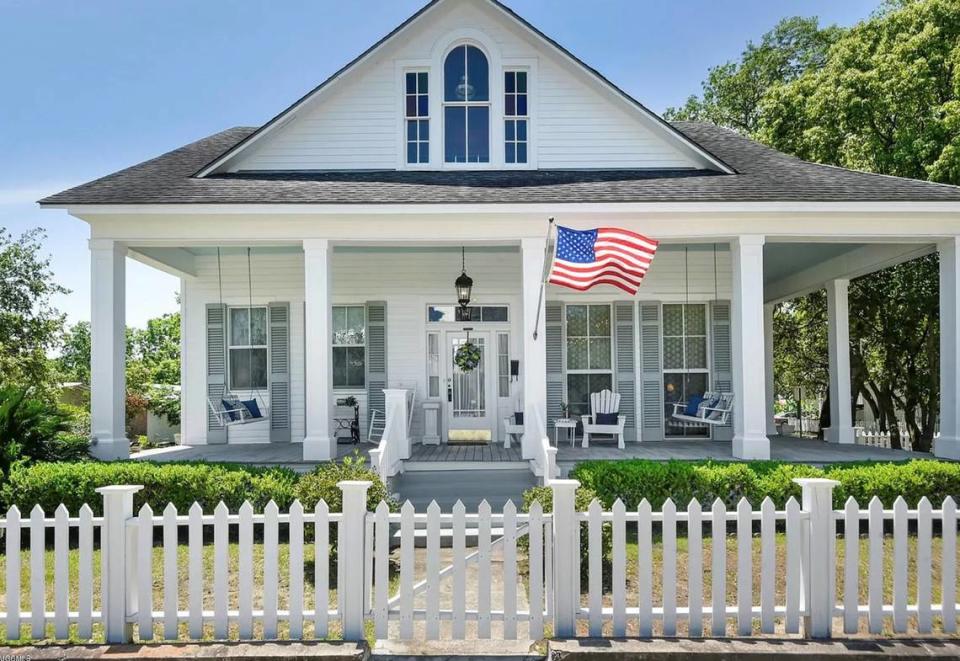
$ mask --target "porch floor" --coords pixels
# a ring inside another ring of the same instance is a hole
[[[636,458],[664,461],[672,459],[687,460],[733,460],[731,443],[727,441],[668,441],[637,443],[627,443],[624,451],[605,441],[593,441],[589,449],[581,449],[579,438],[573,448],[564,439],[558,447],[557,461],[564,473],[577,462],[590,459],[609,460]],[[176,461],[205,461],[289,466],[301,470],[310,470],[318,462],[303,462],[300,443],[283,444],[255,444],[176,446],[146,450],[133,455],[131,459],[161,462]],[[838,446],[813,439],[781,436],[773,436],[771,440],[771,459],[797,463],[823,464],[864,461],[899,461],[915,458],[931,458],[930,454],[859,445]],[[518,462],[522,462],[519,445],[515,444],[509,449],[504,449],[501,443],[482,446],[427,446],[415,444],[410,461],[421,462]],[[338,459],[359,451],[365,455],[374,445],[338,445]]]

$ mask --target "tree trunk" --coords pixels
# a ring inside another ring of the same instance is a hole
[[[822,403],[819,418],[819,428],[817,434],[817,438],[820,440],[824,440],[824,429],[830,426],[831,422],[830,417],[830,394],[828,389],[827,395]]]

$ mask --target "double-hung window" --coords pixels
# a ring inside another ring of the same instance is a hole
[[[443,84],[444,159],[445,163],[488,163],[490,159],[490,118],[489,67],[487,58],[479,48],[471,45],[460,45],[451,50],[444,61]]]
[[[708,390],[709,376],[707,342],[707,306],[703,304],[663,304],[663,372],[665,416],[665,435],[670,436],[709,436],[709,431],[706,425],[688,425],[672,419],[675,402],[689,402],[691,397],[701,397]]]
[[[406,134],[406,163],[411,164],[425,164],[429,162],[429,108],[428,73],[423,71],[405,73],[405,112]]]
[[[506,71],[504,77],[504,129],[505,163],[510,164],[524,164],[528,162],[528,144],[529,122],[527,71]]]
[[[567,401],[571,415],[576,416],[590,413],[590,394],[606,389],[613,390],[611,326],[611,309],[609,305],[566,305],[566,356],[567,378]]]
[[[332,346],[333,388],[361,388],[365,386],[365,306],[334,306],[332,310],[333,331]]]
[[[268,384],[267,319],[267,307],[262,307],[229,307],[228,353],[229,387],[231,391],[242,391],[266,388]]]

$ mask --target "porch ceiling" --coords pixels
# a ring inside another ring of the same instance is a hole
[[[764,283],[769,284],[792,274],[806,269],[828,260],[848,253],[864,246],[866,244],[848,243],[767,243],[764,247]]]

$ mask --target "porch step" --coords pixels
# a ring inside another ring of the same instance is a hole
[[[509,499],[520,508],[524,491],[538,484],[538,480],[530,471],[525,463],[521,469],[516,468],[493,471],[472,469],[448,471],[407,472],[391,480],[391,490],[399,495],[399,501],[410,500],[418,512],[424,511],[434,499],[444,512],[449,512],[458,500],[462,501],[468,512],[475,512],[481,502],[486,499],[494,512],[498,512]]]

